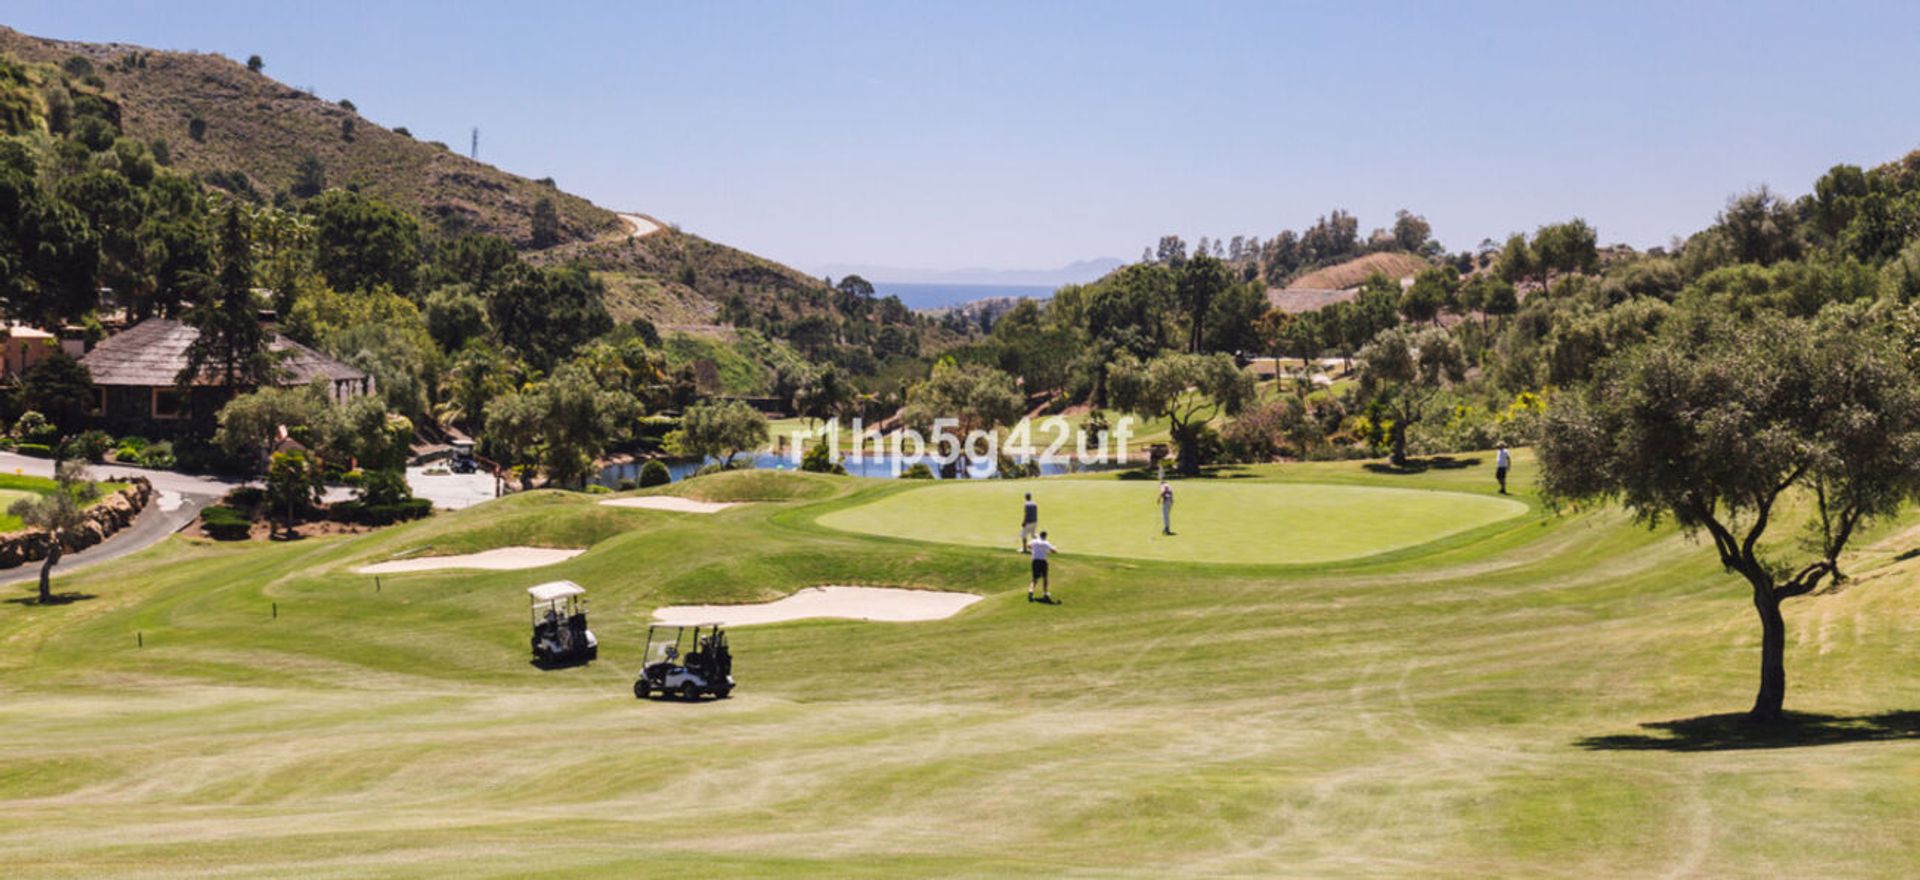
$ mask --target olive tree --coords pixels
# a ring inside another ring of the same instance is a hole
[[[1618,501],[1650,526],[1669,518],[1689,532],[1707,534],[1723,566],[1746,581],[1762,630],[1760,687],[1748,717],[1760,723],[1782,718],[1785,692],[1783,601],[1810,593],[1840,573],[1838,558],[1863,521],[1892,514],[1920,493],[1920,376],[1896,336],[1883,324],[1832,319],[1823,322],[1770,316],[1737,323],[1724,318],[1676,320],[1655,340],[1612,359],[1584,393],[1561,392],[1551,403],[1540,453],[1544,487],[1549,497],[1570,501]],[[1805,507],[1812,548],[1792,560],[1795,543],[1763,541],[1778,519]],[[1783,503],[1792,496],[1808,503]]]
[[[1145,363],[1124,355],[1109,368],[1108,383],[1116,407],[1150,418],[1163,417],[1169,421],[1171,435],[1178,449],[1177,471],[1194,476],[1200,472],[1200,441],[1202,429],[1216,416],[1238,414],[1255,396],[1254,380],[1236,365],[1231,355],[1166,354]]]
[[[1435,327],[1414,331],[1401,326],[1381,331],[1358,355],[1362,392],[1381,402],[1392,416],[1389,434],[1392,448],[1391,460],[1397,467],[1406,464],[1406,430],[1424,417],[1426,407],[1433,396],[1448,385],[1465,378],[1466,358],[1458,341],[1446,330]]]
[[[680,428],[668,436],[668,444],[681,454],[703,458],[721,458],[723,467],[730,467],[739,453],[764,446],[769,441],[769,427],[766,418],[744,401],[732,400],[697,404],[684,411]]]
[[[583,364],[566,363],[552,377],[529,388],[499,396],[486,405],[489,453],[518,465],[540,464],[553,484],[583,486],[592,475],[596,460],[609,446],[627,436],[630,424],[644,413],[640,402],[626,391],[603,386]],[[528,484],[523,471],[523,486]]]
[[[965,439],[975,431],[988,432],[1018,420],[1024,411],[1025,398],[1016,390],[1012,377],[997,368],[975,366],[961,367],[949,358],[936,364],[927,380],[909,389],[901,416],[905,426],[924,433],[936,443],[951,446],[966,446]],[[950,461],[956,463],[970,451],[961,447]],[[950,435],[944,429],[949,425],[953,427]],[[954,438],[953,443],[947,443],[946,437]]]
[[[51,571],[63,555],[63,545],[69,533],[85,524],[87,520],[87,509],[99,494],[98,485],[88,480],[84,461],[68,461],[56,466],[56,488],[45,495],[17,500],[10,506],[8,513],[20,519],[27,527],[45,530],[48,534],[50,547],[39,572],[38,600],[42,605],[52,602]]]

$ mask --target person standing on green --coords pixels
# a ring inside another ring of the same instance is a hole
[[[1027,552],[1037,528],[1038,508],[1032,497],[1031,493],[1026,493],[1025,498],[1021,534],[1022,552]]]
[[[1511,464],[1510,454],[1505,444],[1502,443],[1498,445],[1496,457],[1496,477],[1499,487],[1499,494],[1508,494],[1507,487],[1507,479]]]
[[[1163,480],[1160,484],[1158,498],[1163,521],[1163,535],[1171,536],[1171,511],[1174,501],[1173,491],[1169,483]]]

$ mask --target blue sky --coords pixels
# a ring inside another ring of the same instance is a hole
[[[1450,249],[1577,215],[1597,225],[1603,241],[1650,246],[1707,224],[1729,194],[1764,183],[1796,195],[1832,163],[1879,164],[1920,145],[1913,93],[1920,80],[1920,4],[1587,4],[1562,10],[1521,3],[580,3],[128,2],[8,0],[0,23],[37,35],[264,57],[269,75],[330,98],[351,98],[370,119],[464,147],[470,127],[481,128],[481,158],[527,176],[548,176],[606,206],[646,211],[695,232],[808,269],[831,262],[933,268],[1043,268],[1101,255],[1131,259],[1160,234],[1267,236],[1343,207],[1371,229],[1405,206],[1425,215]]]

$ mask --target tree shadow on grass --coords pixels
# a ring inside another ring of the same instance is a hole
[[[7,604],[27,606],[51,606],[64,605],[97,598],[95,594],[81,593],[53,593],[45,603],[39,601],[38,594],[6,599]]]
[[[1252,478],[1258,476],[1244,465],[1210,465],[1202,468],[1200,474],[1190,475],[1183,475],[1170,468],[1165,475],[1167,480],[1196,479],[1233,479]],[[1116,479],[1130,481],[1156,481],[1160,478],[1155,469],[1149,467],[1119,471]]]
[[[1409,459],[1404,465],[1395,465],[1389,462],[1369,462],[1362,466],[1367,470],[1376,473],[1400,475],[1419,474],[1431,470],[1453,470],[1479,466],[1482,460],[1478,457],[1456,458],[1449,456],[1434,456],[1424,459]]]
[[[1661,734],[1645,733],[1608,735],[1582,738],[1574,743],[1581,748],[1591,750],[1701,752],[1804,747],[1847,743],[1910,740],[1920,739],[1920,711],[1897,711],[1870,715],[1842,716],[1790,712],[1779,722],[1768,724],[1752,722],[1744,713],[1729,713],[1642,724],[1641,728]]]

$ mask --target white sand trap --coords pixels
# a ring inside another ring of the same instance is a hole
[[[611,499],[599,502],[604,505],[611,506],[660,510],[677,512],[711,514],[734,506],[738,503],[705,502],[674,496],[646,496]]]
[[[824,586],[808,588],[773,602],[753,604],[668,606],[656,609],[654,615],[659,622],[680,625],[716,622],[731,626],[771,623],[813,618],[833,618],[891,622],[905,622],[945,619],[981,599],[978,595],[957,592],[849,586]]]
[[[363,574],[380,574],[452,569],[514,570],[541,567],[565,561],[581,554],[585,550],[511,546],[462,555],[427,556],[395,560],[360,567],[354,571]]]

